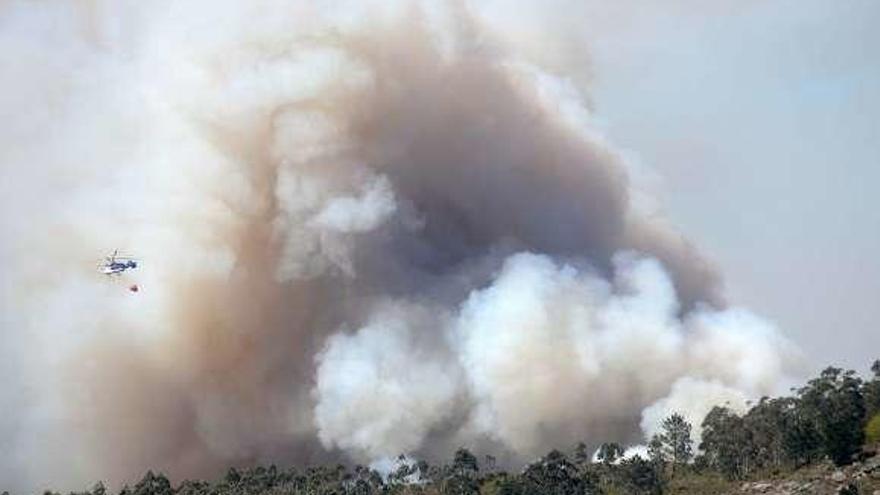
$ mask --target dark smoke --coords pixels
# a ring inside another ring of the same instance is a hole
[[[5,198],[3,264],[13,282],[4,289],[3,355],[24,352],[18,376],[4,391],[21,405],[0,418],[0,445],[21,455],[5,456],[0,474],[13,488],[130,480],[149,468],[182,476],[211,476],[231,465],[267,462],[375,461],[402,453],[436,459],[458,445],[502,450],[511,463],[580,437],[593,445],[612,438],[637,445],[668,406],[700,414],[716,399],[737,400],[772,389],[783,376],[792,351],[771,326],[744,311],[724,309],[717,273],[689,242],[662,221],[633,208],[627,164],[595,128],[581,88],[556,67],[552,73],[496,37],[492,22],[472,15],[461,4],[420,9],[410,5],[327,11],[301,3],[122,7],[96,2],[82,7],[16,4],[4,8],[3,56],[29,49],[53,62],[47,68],[35,63],[6,74],[6,93],[27,87],[21,106],[8,105],[14,129],[3,153],[4,175],[22,191]],[[145,262],[130,278],[143,288],[135,297],[93,271],[88,263],[114,247],[126,248]],[[35,212],[26,223],[14,218],[21,211]]]

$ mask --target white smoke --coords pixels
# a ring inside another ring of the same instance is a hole
[[[699,315],[684,321],[677,318],[678,305],[670,279],[657,261],[627,253],[615,258],[615,281],[608,283],[587,266],[557,264],[547,255],[519,254],[509,257],[487,288],[474,290],[457,311],[458,317],[430,325],[444,332],[449,349],[434,355],[449,355],[445,364],[424,359],[416,348],[406,348],[407,338],[399,319],[366,326],[351,337],[339,335],[331,337],[328,351],[319,356],[317,399],[319,435],[327,443],[372,456],[409,452],[421,445],[430,430],[455,414],[457,396],[468,397],[469,411],[463,430],[467,437],[488,436],[523,456],[533,456],[573,438],[600,439],[621,435],[623,441],[638,441],[632,432],[615,432],[615,420],[631,421],[632,412],[641,411],[641,427],[646,439],[658,432],[661,420],[673,413],[682,413],[694,426],[694,438],[699,442],[701,420],[715,404],[743,410],[746,398],[772,392],[782,371],[773,367],[794,355],[767,323],[740,310],[699,310]],[[338,427],[340,415],[352,416],[341,422],[357,434]],[[740,370],[741,365],[754,362],[758,369]],[[401,414],[406,417],[389,426],[389,419]],[[745,335],[749,338],[731,338],[729,333]],[[380,371],[389,376],[377,380]]]
[[[430,336],[419,335],[434,324],[430,315],[418,309],[381,308],[368,324],[352,335],[338,334],[329,337],[324,351],[317,356],[318,361],[315,411],[319,437],[326,446],[364,453],[372,460],[417,450],[431,427],[445,420],[455,402],[459,379],[455,369],[439,358]]]
[[[342,233],[359,232],[366,232],[374,229],[393,214],[395,206],[387,179],[379,178],[364,185],[364,190],[361,197],[335,197],[309,222],[310,226],[329,231]]]
[[[667,411],[680,410],[695,421],[712,402],[769,394],[789,372],[794,351],[771,324],[741,309],[725,309],[717,274],[693,246],[666,223],[631,205],[644,194],[629,183],[631,166],[597,129],[588,102],[583,57],[554,52],[574,45],[569,22],[538,6],[542,22],[496,17],[465,2],[345,2],[324,8],[305,1],[262,0],[255,2],[163,2],[9,3],[0,10],[0,100],[7,132],[0,136],[2,262],[0,362],[6,375],[0,398],[13,406],[0,413],[0,490],[78,489],[99,479],[129,482],[147,469],[165,470],[175,477],[213,475],[232,464],[379,460],[399,455],[442,458],[458,445],[495,449],[513,463],[577,441],[639,443]],[[96,272],[94,263],[117,247],[143,260],[140,269],[114,282]],[[137,295],[124,290],[130,282],[142,286]],[[552,42],[535,43],[535,31]]]
[[[694,441],[695,445],[699,445],[702,435],[702,421],[715,405],[726,407],[738,413],[745,413],[747,397],[746,392],[727,386],[716,380],[702,380],[685,376],[673,383],[669,395],[659,400],[642,411],[641,427],[646,440],[661,432],[661,424],[664,419],[674,414],[680,414],[692,426],[691,437]]]

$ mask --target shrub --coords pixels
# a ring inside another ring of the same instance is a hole
[[[867,444],[871,444],[880,443],[880,413],[877,413],[869,420],[865,428],[865,439]]]

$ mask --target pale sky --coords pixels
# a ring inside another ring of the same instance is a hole
[[[588,36],[594,65],[594,103],[612,141],[630,150],[661,177],[661,197],[666,213],[722,268],[731,302],[746,306],[775,322],[808,353],[816,368],[831,364],[865,370],[873,359],[880,358],[880,198],[875,194],[880,180],[880,29],[880,2],[869,0],[852,1],[791,0],[767,2],[665,2],[591,2]]]

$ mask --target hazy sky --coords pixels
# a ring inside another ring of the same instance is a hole
[[[700,2],[638,2],[593,2],[587,23],[594,66],[594,103],[613,141],[633,151],[640,160],[660,173],[662,202],[667,214],[721,266],[732,302],[744,304],[775,321],[815,359],[816,367],[831,363],[863,369],[880,354],[880,303],[880,203],[875,192],[880,179],[880,68],[876,50],[880,43],[880,2],[868,1],[794,1],[712,3],[711,9]]]

